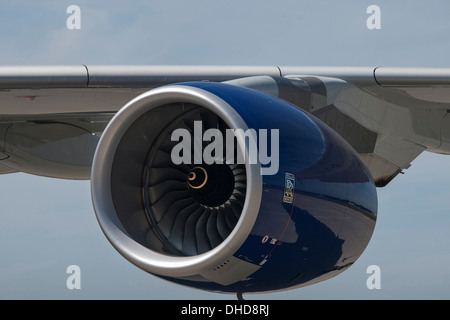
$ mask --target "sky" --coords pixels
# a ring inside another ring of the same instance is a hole
[[[449,67],[450,29],[448,1],[314,1],[292,0],[268,1],[264,0],[116,1],[53,1],[4,1],[0,6],[0,65],[35,64],[182,65],[255,65]],[[108,242],[99,227],[92,207],[89,181],[71,181],[39,177],[17,173],[0,176],[0,299],[233,299],[233,296],[206,292],[179,286],[159,279],[140,270],[121,257]],[[412,162],[412,166],[383,189],[378,189],[379,208],[377,224],[370,243],[358,261],[341,275],[313,286],[281,292],[245,297],[254,299],[450,299],[450,182],[449,157],[425,152]],[[365,10],[375,3],[381,10],[381,29],[368,30],[366,22],[370,15]],[[381,288],[369,290],[366,284],[368,277],[367,268],[372,265],[379,266]],[[81,288],[69,290],[67,267],[77,265],[80,269]],[[71,15],[66,11],[71,4],[80,7],[80,29],[68,29],[67,22]]]

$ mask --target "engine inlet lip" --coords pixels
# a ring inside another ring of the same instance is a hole
[[[130,260],[139,267],[149,272],[165,276],[187,276],[198,274],[200,269],[206,270],[213,265],[222,263],[238,250],[250,233],[258,215],[262,194],[262,177],[260,173],[260,165],[245,163],[247,178],[247,188],[245,201],[241,217],[229,237],[218,246],[208,252],[193,256],[182,257],[168,256],[148,249],[132,239],[123,226],[116,214],[111,193],[111,177],[114,155],[122,137],[134,122],[141,116],[152,109],[162,105],[177,102],[182,102],[196,104],[212,111],[225,121],[230,128],[241,128],[245,131],[248,127],[241,117],[227,102],[206,90],[189,85],[171,85],[151,90],[144,93],[132,100],[120,110],[107,126],[99,142],[92,166],[91,181],[92,199],[97,218],[104,233],[113,246],[126,258]],[[245,150],[245,137],[237,135],[237,140],[241,150]]]

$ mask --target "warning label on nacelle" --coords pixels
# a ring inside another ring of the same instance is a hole
[[[285,172],[285,186],[284,193],[283,202],[288,203],[292,203],[293,201],[294,195],[295,179],[295,175],[290,173]]]

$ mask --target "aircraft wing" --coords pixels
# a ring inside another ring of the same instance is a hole
[[[99,223],[107,238],[118,252],[139,268],[173,282],[205,290],[231,293],[264,292],[305,286],[334,277],[352,265],[361,254],[372,236],[378,211],[376,188],[387,184],[425,150],[450,155],[450,69],[307,67],[151,66],[82,66],[0,66],[0,173],[21,172],[65,179],[90,179],[93,205]]]
[[[207,81],[222,82],[251,77],[281,78],[304,82],[309,91],[308,105],[302,107],[332,127],[352,145],[369,167],[378,186],[385,185],[404,169],[424,150],[450,154],[450,69],[366,67],[350,67],[210,66],[80,66],[0,66],[0,131],[2,144],[0,173],[21,171],[46,176],[75,179],[89,179],[91,162],[99,137],[113,115],[132,99],[148,90],[168,84],[189,81]]]

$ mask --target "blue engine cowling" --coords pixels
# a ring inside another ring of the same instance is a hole
[[[359,257],[370,240],[375,224],[377,212],[377,195],[369,170],[350,145],[331,129],[315,117],[280,99],[252,90],[224,83],[195,82],[171,85],[151,90],[132,100],[113,118],[101,138],[94,159],[92,171],[92,198],[99,223],[110,242],[124,257],[143,270],[176,283],[205,290],[234,293],[266,292],[304,286],[328,279],[342,272]],[[207,163],[197,156],[219,138],[224,138],[228,132],[233,132],[235,140],[234,157],[226,158],[228,144],[222,143],[223,152],[215,148],[216,163]],[[192,139],[183,140],[179,132],[190,134]],[[200,145],[194,143],[196,135],[203,137]],[[214,129],[208,140],[204,138],[209,128]],[[245,161],[240,163],[236,157],[240,151]],[[175,154],[188,161],[173,160]],[[257,146],[258,157],[254,157],[253,146]]]

